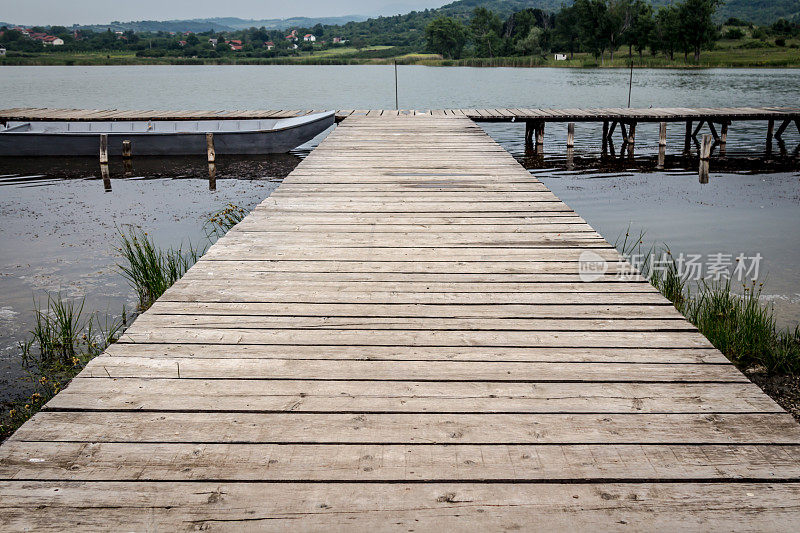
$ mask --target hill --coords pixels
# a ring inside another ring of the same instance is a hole
[[[264,27],[271,30],[281,30],[293,27],[312,27],[318,24],[327,25],[339,25],[354,21],[365,21],[366,17],[358,15],[315,18],[305,17],[296,17],[284,19],[245,19],[230,17],[183,20],[155,21],[149,20],[125,22],[115,21],[109,24],[77,26],[81,29],[87,29],[95,31],[105,31],[109,29],[115,31],[156,32],[160,31],[171,32],[186,32],[191,31],[197,33],[212,31],[234,31],[254,27],[259,28]]]

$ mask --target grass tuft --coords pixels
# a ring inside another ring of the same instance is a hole
[[[190,243],[186,251],[181,247],[164,250],[157,248],[151,237],[140,228],[129,226],[125,229],[120,229],[120,253],[124,262],[118,265],[119,271],[134,289],[138,295],[140,311],[145,311],[196,262],[206,249],[195,249]]]
[[[709,282],[703,279],[695,285],[690,284],[686,276],[682,276],[675,260],[667,246],[659,248],[653,246],[643,254],[644,231],[633,237],[629,229],[623,238],[619,238],[615,246],[623,256],[643,258],[642,264],[637,265],[641,273],[718,349],[742,369],[762,369],[770,374],[797,374],[800,370],[800,327],[781,329],[777,325],[772,305],[763,303],[761,299],[763,284],[754,281],[749,285],[743,284],[741,294],[733,290],[731,279]],[[666,257],[668,261],[655,264],[654,258]]]

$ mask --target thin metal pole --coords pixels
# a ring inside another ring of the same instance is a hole
[[[628,103],[628,108],[632,107],[631,106],[632,83],[633,75],[633,58],[631,55],[630,72],[629,86]]]
[[[398,86],[398,77],[397,66],[397,62],[395,59],[394,62],[395,84],[396,110],[399,110],[399,105]]]

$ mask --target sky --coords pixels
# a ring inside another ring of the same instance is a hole
[[[38,25],[103,24],[113,21],[185,19],[222,17],[237,17],[247,19],[268,19],[300,16],[315,17],[337,16],[357,14],[370,16],[381,14],[396,14],[429,7],[438,7],[452,0],[237,0],[233,1],[213,0],[0,0],[0,21],[19,24]]]

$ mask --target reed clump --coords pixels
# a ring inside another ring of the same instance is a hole
[[[35,390],[31,395],[2,405],[0,412],[0,442],[7,438],[54,396],[93,359],[119,338],[127,325],[128,317],[124,307],[120,319],[85,311],[85,299],[75,300],[56,293],[34,301],[34,325],[27,340],[20,344],[23,365]],[[144,311],[187,271],[205,251],[206,247],[196,248],[192,246],[164,249],[158,248],[148,233],[133,225],[118,229],[120,245],[118,250],[121,260],[117,268],[137,293],[139,310]],[[247,215],[246,210],[232,203],[207,217],[204,227],[210,243],[222,236]]]
[[[0,442],[8,437],[55,395],[75,376],[81,371],[90,360],[101,353],[118,338],[128,321],[124,308],[120,319],[85,312],[85,299],[78,300],[66,298],[59,292],[34,301],[34,325],[27,340],[19,345],[24,369],[27,373],[33,391],[29,396],[4,405],[5,416],[0,417]]]
[[[633,238],[628,230],[623,239],[617,241],[616,247],[626,257],[636,256],[644,259],[638,266],[640,272],[718,349],[740,368],[761,370],[769,374],[800,374],[800,325],[793,328],[778,328],[772,305],[764,303],[761,297],[764,284],[754,281],[742,285],[741,293],[734,291],[731,279],[722,279],[714,281],[701,280],[694,285],[680,270],[668,247],[657,248],[653,246],[642,254],[644,232]],[[656,267],[653,258],[668,258],[667,262]]]
[[[151,237],[140,228],[129,226],[118,230],[120,243],[119,251],[123,262],[118,264],[119,271],[134,289],[138,296],[140,311],[145,311],[194,264],[205,251],[205,248],[194,248],[190,243],[186,249],[182,247],[165,249],[158,248]]]

